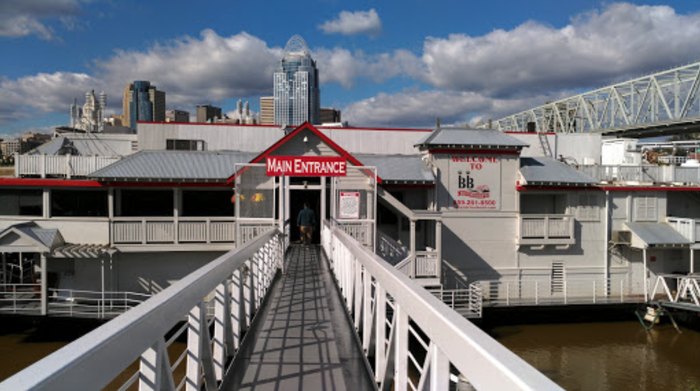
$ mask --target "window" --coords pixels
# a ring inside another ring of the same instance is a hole
[[[175,139],[166,139],[166,150],[174,150],[197,151],[205,151],[205,145],[203,140],[197,140]]]
[[[108,214],[108,193],[104,190],[53,190],[51,193],[51,216],[61,217],[70,216],[83,216],[106,217]]]
[[[117,216],[173,216],[173,190],[121,190],[118,194],[118,201]]]
[[[572,203],[575,208],[575,215],[578,220],[583,221],[600,221],[600,198],[598,193],[588,192],[581,192],[573,195],[574,199]]]
[[[634,217],[635,221],[657,221],[657,200],[655,196],[651,195],[636,195],[634,198]]]
[[[229,190],[222,191],[216,190],[199,191],[191,190],[184,190],[182,193],[182,216],[234,216],[234,205],[231,201],[233,196],[233,192]]]
[[[42,210],[43,212],[42,190],[38,189],[4,189],[0,191],[0,215],[13,216],[42,216]]]

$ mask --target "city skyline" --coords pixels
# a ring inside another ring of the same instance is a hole
[[[286,41],[296,33],[304,37],[319,68],[322,94],[320,106],[341,108],[344,119],[355,125],[431,126],[439,116],[443,123],[464,123],[506,114],[569,94],[700,59],[695,42],[700,33],[700,1],[670,1],[651,6],[649,2],[621,3],[574,1],[552,7],[550,2],[461,4],[446,1],[428,4],[418,1],[384,4],[369,1],[348,3],[309,1],[281,6],[284,12],[262,13],[263,5],[212,3],[210,8],[222,11],[193,16],[188,3],[89,2],[66,0],[55,2],[25,2],[0,5],[0,50],[14,55],[0,66],[0,137],[69,123],[69,105],[90,90],[105,91],[109,97],[119,97],[125,83],[147,79],[168,94],[168,109],[194,110],[195,105],[209,103],[231,110],[238,99],[249,100],[257,113],[259,97],[272,95],[272,76]],[[128,12],[137,24],[153,23],[149,33],[121,30],[114,34]],[[109,99],[107,114],[122,114],[118,99]],[[231,15],[267,15],[263,17],[231,17]]]

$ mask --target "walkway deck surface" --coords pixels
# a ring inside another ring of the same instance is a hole
[[[228,390],[357,390],[374,389],[374,385],[368,375],[362,354],[355,341],[352,326],[348,321],[326,262],[317,246],[292,245],[287,255],[287,271],[272,294],[260,328],[254,341],[254,347],[247,352],[240,352],[242,359],[232,369],[226,382]]]

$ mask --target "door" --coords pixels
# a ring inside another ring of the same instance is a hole
[[[276,191],[279,185],[276,177],[266,176],[266,168],[264,164],[236,164],[235,195],[236,239],[236,246],[242,245],[275,226],[278,213],[276,206]]]

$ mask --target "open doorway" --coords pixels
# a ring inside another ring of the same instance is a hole
[[[322,218],[321,213],[321,198],[320,200],[321,190],[300,190],[292,189],[290,192],[290,221],[291,219],[290,240],[293,242],[299,242],[301,238],[300,237],[299,227],[297,225],[297,217],[299,213],[303,208],[304,203],[307,202],[310,208],[314,211],[316,219],[316,223],[313,234],[312,243],[316,244],[320,243],[320,222]]]

